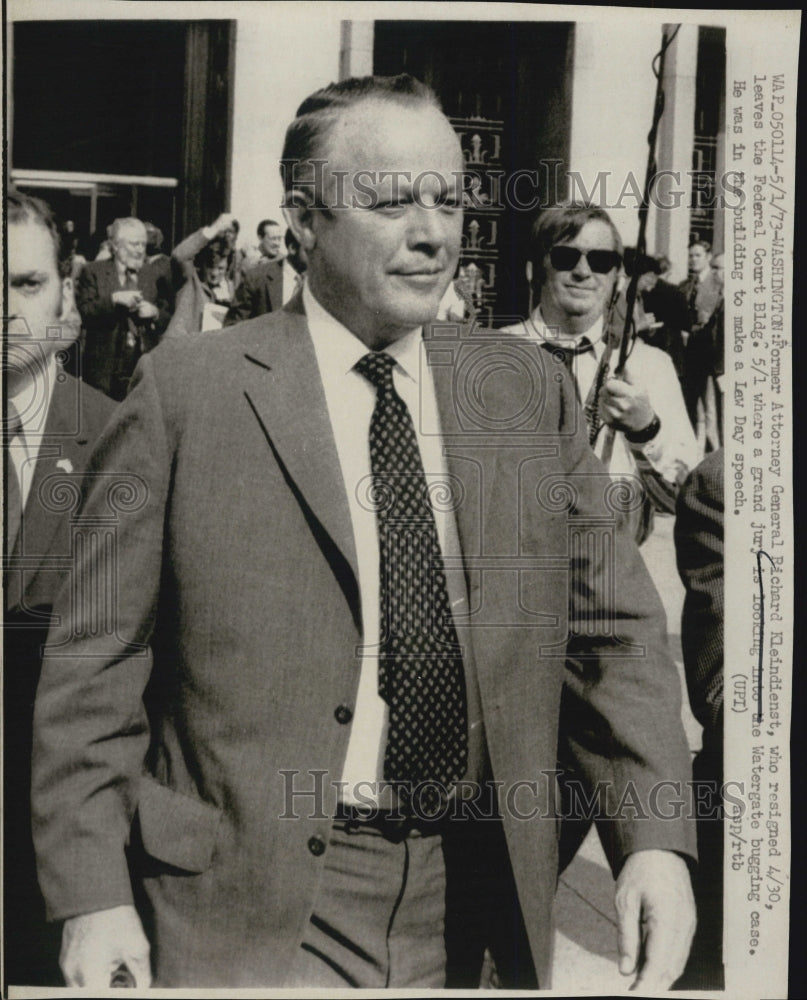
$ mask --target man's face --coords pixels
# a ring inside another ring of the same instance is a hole
[[[147,239],[145,226],[141,224],[131,224],[120,227],[113,244],[113,252],[116,260],[124,267],[139,270],[145,261]]]
[[[13,392],[36,374],[36,368],[47,361],[48,356],[58,348],[65,348],[65,340],[71,340],[78,331],[76,326],[65,329],[62,325],[72,311],[72,287],[70,279],[62,279],[58,272],[55,246],[50,231],[43,225],[31,219],[8,225],[7,351],[9,392]]]
[[[227,263],[225,259],[219,259],[213,263],[209,263],[204,266],[202,276],[202,280],[210,287],[216,287],[224,281],[226,275]]]
[[[276,259],[280,254],[284,243],[283,236],[283,231],[279,225],[269,225],[264,228],[262,236],[260,240],[260,248],[263,255],[271,260]]]
[[[710,255],[702,245],[696,244],[689,248],[688,262],[689,272],[692,274],[698,274],[710,266]]]
[[[571,270],[556,270],[547,253],[543,262],[546,277],[541,290],[541,308],[547,321],[562,321],[563,316],[573,318],[581,325],[592,324],[603,314],[612,294],[618,271],[616,266],[603,274],[592,270],[586,257],[582,255]],[[557,246],[567,246],[586,253],[595,250],[616,251],[614,236],[609,226],[603,220],[589,220],[573,238],[559,242]]]
[[[723,254],[718,254],[712,258],[711,265],[712,270],[717,278],[722,284],[724,281],[724,258]]]
[[[637,288],[640,293],[644,293],[654,289],[658,281],[659,276],[654,271],[649,271],[640,275],[637,282]]]
[[[335,180],[339,179],[340,203],[351,206],[311,212],[308,278],[313,293],[325,308],[368,345],[377,349],[435,318],[442,297],[454,273],[460,249],[462,218],[460,191],[463,161],[458,139],[446,118],[435,108],[424,104],[409,105],[368,99],[347,110],[325,138],[321,155],[328,162],[324,172],[324,201],[333,205]]]

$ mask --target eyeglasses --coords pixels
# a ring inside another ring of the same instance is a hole
[[[599,274],[606,274],[621,265],[622,261],[620,254],[613,250],[595,249],[584,251],[572,246],[564,245],[555,245],[549,251],[550,262],[556,271],[571,271],[575,268],[582,257],[586,258],[588,265],[592,272]]]

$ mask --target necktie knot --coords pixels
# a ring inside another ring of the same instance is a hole
[[[392,374],[396,362],[392,356],[384,352],[372,352],[363,356],[355,366],[356,370],[372,383],[377,390],[393,390]]]
[[[545,341],[543,343],[547,350],[558,353],[564,361],[571,358],[594,350],[593,345],[589,338],[584,336],[577,344]]]

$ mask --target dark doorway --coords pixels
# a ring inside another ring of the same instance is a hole
[[[72,21],[16,22],[13,27],[13,98],[12,167],[15,172],[53,171],[62,175],[49,187],[38,181],[36,193],[50,201],[64,217],[71,217],[96,245],[113,217],[131,214],[156,222],[170,244],[225,209],[229,177],[234,21]],[[138,183],[80,180],[85,174],[138,178]],[[149,183],[148,179],[174,180],[174,187]]]
[[[467,166],[480,180],[479,197],[467,198],[462,266],[474,265],[480,278],[481,319],[496,325],[527,314],[528,290],[524,272],[526,239],[539,207],[565,197],[570,142],[571,82],[574,24],[568,23],[425,21],[376,21],[375,26],[374,71],[384,75],[408,72],[434,87],[461,138]]]

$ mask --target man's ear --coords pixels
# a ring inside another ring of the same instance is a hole
[[[531,260],[527,260],[525,264],[525,273],[528,283],[531,288],[533,279],[533,265]]]
[[[73,281],[71,277],[62,278],[60,311],[58,320],[61,325],[61,341],[73,341],[78,338],[81,328],[81,318],[74,297]]]
[[[316,244],[316,236],[314,230],[314,222],[315,210],[312,205],[312,200],[309,192],[297,189],[293,189],[285,193],[285,203],[282,210],[286,223],[303,249],[309,254]]]
[[[77,310],[74,295],[74,290],[72,277],[66,277],[61,279],[61,299],[59,319],[62,322],[68,322],[75,314]]]

